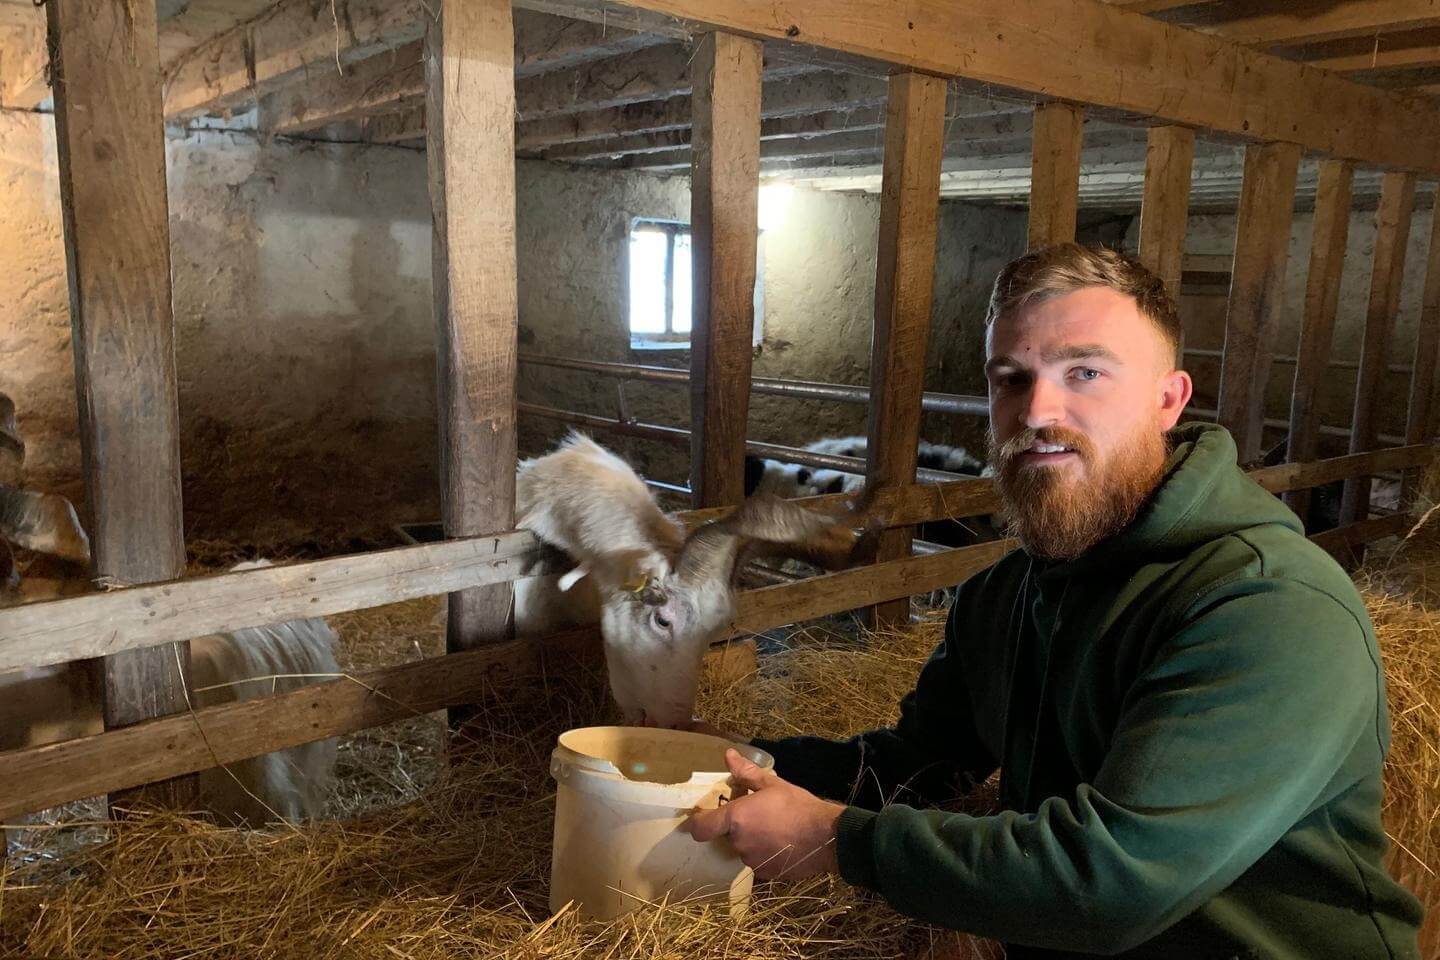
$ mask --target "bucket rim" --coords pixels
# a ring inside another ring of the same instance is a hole
[[[552,755],[552,768],[557,763],[562,763],[569,767],[586,773],[638,783],[650,782],[629,778],[611,761],[578,750],[564,742],[568,736],[602,731],[621,731],[644,730],[718,744],[735,749],[752,762],[766,769],[773,769],[775,759],[768,752],[749,744],[733,741],[726,738],[691,731],[637,727],[620,725],[595,725],[566,730],[558,736]],[[685,784],[713,783],[728,779],[730,771],[722,769],[717,771],[694,771],[689,780],[674,784],[654,784],[658,786],[681,786]]]

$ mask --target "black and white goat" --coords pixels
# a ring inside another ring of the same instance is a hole
[[[516,628],[519,635],[539,635],[567,625],[600,621],[610,686],[625,723],[675,727],[691,720],[703,654],[723,634],[734,615],[733,577],[743,554],[756,548],[774,555],[802,556],[828,566],[844,565],[860,539],[846,515],[823,515],[770,496],[751,497],[733,513],[686,533],[677,522],[662,512],[639,476],[622,459],[580,434],[571,434],[553,453],[521,463],[517,477],[517,524],[566,554],[577,566],[563,575],[541,575],[516,582]]]

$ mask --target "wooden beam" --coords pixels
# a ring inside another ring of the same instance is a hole
[[[426,134],[424,107],[420,106],[399,112],[371,118],[366,124],[365,139],[369,142],[380,144],[392,144],[424,138]]]
[[[647,132],[605,139],[592,139],[567,143],[542,151],[541,157],[551,160],[583,160],[667,151],[690,146],[691,132],[688,125],[682,128]],[[857,108],[805,115],[762,119],[760,141],[795,138],[809,139],[829,133],[855,133],[883,128],[883,107]]]
[[[759,154],[762,50],[760,42],[720,32],[703,36],[694,59],[694,142],[691,190],[692,275],[691,428],[691,486],[697,507],[738,504],[744,497],[744,462],[750,387],[758,226]]]
[[[1391,38],[1383,37],[1341,42],[1313,47],[1288,48],[1296,54],[1296,58],[1311,66],[1339,73],[1354,73],[1414,69],[1440,65],[1440,44],[1433,29],[1423,35],[1425,39],[1412,35],[1403,35]]]
[[[1148,136],[1138,247],[1139,260],[1164,281],[1171,296],[1178,305],[1195,146],[1195,131],[1182,127],[1163,126],[1150,128]]]
[[[284,88],[260,99],[260,121],[263,128],[287,136],[333,124],[416,107],[422,104],[426,91],[423,41],[417,41],[387,51],[351,65],[344,74],[328,68],[312,80]]]
[[[210,767],[463,704],[503,688],[508,683],[543,672],[547,662],[595,654],[600,642],[593,627],[541,639],[524,639],[375,670],[353,677],[314,684],[293,692],[212,707],[118,731],[0,754],[0,820],[82,797]],[[757,633],[850,606],[953,584],[994,563],[1014,546],[1006,540],[740,593],[729,635]]]
[[[517,148],[523,151],[538,150],[564,143],[612,138],[631,134],[688,129],[691,123],[692,109],[688,95],[665,99],[523,121],[517,125]],[[762,119],[791,118],[844,109],[858,110],[884,107],[885,82],[874,78],[842,73],[818,72],[767,81],[762,88]]]
[[[1149,14],[1192,5],[1199,3],[1214,2],[1214,0],[1105,0],[1111,5],[1138,13]]]
[[[49,67],[45,15],[42,9],[31,7],[13,24],[0,22],[0,108],[26,110],[35,110],[51,94],[48,75]]]
[[[1298,43],[1307,43],[1356,37],[1374,38],[1382,34],[1440,25],[1440,10],[1432,0],[1257,0],[1251,0],[1233,16],[1227,16],[1219,23],[1198,28],[1237,43],[1261,47]]]
[[[1440,364],[1440,216],[1432,209],[1432,222],[1422,306],[1418,326],[1407,412],[1406,443],[1432,442],[1437,434],[1437,421],[1440,417],[1440,406],[1437,402],[1437,368]]]
[[[1434,109],[1334,75],[1093,0],[1073,0],[1064,4],[994,0],[955,0],[923,6],[859,4],[852,0],[814,0],[801,8],[754,0],[621,0],[623,4],[752,35],[814,45],[938,75],[964,77],[1045,97],[1130,112],[1163,121],[1265,141],[1286,140],[1315,151],[1381,165],[1440,172],[1440,117]]]
[[[171,580],[184,570],[179,435],[163,124],[154,0],[57,0],[47,4],[50,46],[54,54],[57,158],[68,272],[80,428],[94,575],[127,584]],[[108,730],[184,709],[187,699],[188,643],[108,656],[102,671],[103,719]],[[181,807],[193,797],[194,781],[162,784],[140,800]]]
[[[867,433],[867,486],[877,489],[905,488],[914,483],[932,305],[937,237],[940,168],[945,136],[946,84],[942,79],[915,73],[892,75],[887,113],[871,354],[871,386]],[[877,559],[883,562],[909,556],[913,529],[905,527],[885,531],[878,546]],[[910,604],[908,595],[871,611],[871,623],[878,628],[889,628],[909,622]]]
[[[1343,563],[1356,564],[1363,560],[1365,544],[1387,537],[1403,534],[1412,527],[1416,520],[1404,511],[1399,513],[1354,522],[1311,536],[1311,540]]]
[[[1283,303],[1283,288],[1293,212],[1300,148],[1292,143],[1277,143],[1246,147],[1242,185],[1219,390],[1219,421],[1232,432],[1243,464],[1258,457],[1262,441],[1265,389],[1269,374],[1271,347]]]
[[[1349,452],[1358,453],[1375,447],[1381,386],[1384,379],[1392,331],[1397,319],[1407,245],[1413,212],[1416,182],[1413,175],[1400,171],[1385,174],[1376,222],[1371,281],[1352,418]],[[1346,482],[1341,510],[1341,523],[1352,523],[1369,517],[1370,477],[1362,477]]]
[[[1307,489],[1362,475],[1426,467],[1440,457],[1440,448],[1433,444],[1414,444],[1302,463],[1286,463],[1250,471],[1248,476],[1265,489],[1276,494]]]
[[[1315,455],[1320,423],[1316,400],[1330,362],[1334,323],[1338,308],[1351,212],[1354,164],[1343,160],[1325,160],[1320,163],[1303,317],[1293,386],[1286,457],[1293,462],[1309,461]],[[1301,518],[1308,516],[1310,496],[1307,489],[1286,497],[1287,502]]]
[[[1080,166],[1083,143],[1083,108],[1066,103],[1052,102],[1035,107],[1034,114],[1028,243],[1030,248],[1074,240],[1077,216]]]
[[[433,220],[432,278],[438,361],[441,509],[446,536],[457,537],[512,530],[515,521],[516,399],[518,312],[515,210],[514,118],[515,114],[514,47],[510,0],[471,0],[443,7],[438,21],[427,33],[426,50],[429,188]],[[447,650],[455,653],[502,641],[511,633],[512,591],[508,583],[460,591],[448,596]]]

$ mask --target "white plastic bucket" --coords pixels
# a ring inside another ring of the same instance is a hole
[[[773,757],[758,748],[696,733],[640,727],[593,727],[570,730],[561,735],[551,758],[551,772],[557,783],[550,902],[552,913],[572,902],[584,918],[609,919],[649,902],[714,896],[727,898],[733,916],[741,916],[747,907],[754,877],[724,838],[701,844],[678,828],[694,809],[715,807],[731,798],[733,788],[723,757],[731,746],[762,767],[773,767]]]

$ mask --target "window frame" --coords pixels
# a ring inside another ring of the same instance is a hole
[[[624,268],[625,280],[625,301],[624,308],[627,333],[631,350],[679,350],[691,348],[693,333],[693,298],[692,303],[692,328],[689,332],[678,333],[674,331],[674,252],[676,236],[682,233],[691,237],[693,258],[693,232],[691,222],[658,217],[636,216],[630,219],[626,235]],[[638,333],[631,329],[632,277],[630,260],[631,240],[636,231],[643,227],[657,228],[667,235],[665,276],[665,331],[661,333]],[[757,251],[752,341],[752,347],[761,344],[765,304],[763,273],[765,245],[765,231],[761,230],[757,232]]]

